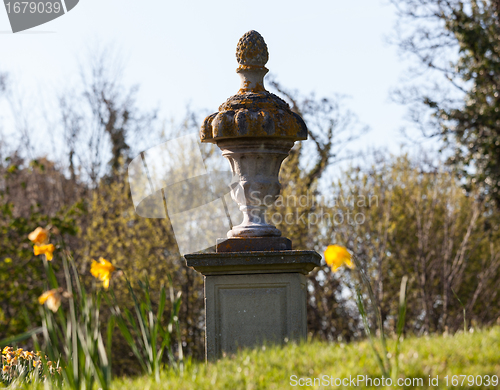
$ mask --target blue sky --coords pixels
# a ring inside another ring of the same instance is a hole
[[[389,90],[397,86],[407,67],[397,55],[396,48],[385,43],[385,38],[391,33],[395,20],[394,8],[385,0],[331,1],[254,1],[250,3],[229,1],[180,1],[82,0],[71,12],[51,22],[23,33],[9,34],[10,27],[5,10],[0,10],[0,70],[9,72],[19,89],[35,104],[45,101],[78,78],[79,61],[85,62],[85,56],[100,46],[111,45],[118,49],[125,63],[125,83],[140,85],[139,99],[144,106],[159,106],[161,116],[181,118],[188,103],[192,108],[213,111],[239,88],[235,50],[238,39],[247,31],[253,29],[261,32],[268,45],[270,57],[267,67],[285,87],[307,93],[314,92],[319,96],[337,93],[348,95],[347,105],[359,118],[362,123],[371,126],[371,132],[353,146],[360,151],[370,147],[386,147],[396,153],[403,139],[397,131],[404,123],[405,108],[389,101]]]

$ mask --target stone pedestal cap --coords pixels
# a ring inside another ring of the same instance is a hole
[[[285,251],[225,252],[227,253],[197,253],[184,255],[185,260],[188,267],[192,268],[206,276],[209,275],[264,274],[287,273],[298,273],[306,275],[316,267],[320,266],[321,261],[321,257],[317,252],[308,250],[289,250]]]
[[[292,111],[287,103],[277,96],[267,91],[264,86],[264,77],[269,70],[264,66],[268,60],[268,53],[267,46],[263,38],[258,32],[251,30],[241,37],[237,46],[236,56],[239,66],[236,72],[241,76],[241,87],[237,94],[231,97],[219,107],[219,111],[209,116],[205,119],[200,132],[201,141],[215,143],[220,140],[232,138],[281,138],[295,141],[307,139],[308,132],[306,125],[301,117]]]

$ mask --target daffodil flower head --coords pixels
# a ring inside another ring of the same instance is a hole
[[[46,304],[48,308],[54,312],[58,312],[57,311],[60,306],[61,302],[61,294],[63,290],[62,288],[57,288],[59,289],[53,289],[43,293],[38,299],[41,305]]]
[[[29,351],[24,351],[23,354],[23,358],[26,359],[33,359],[35,356],[33,352]]]
[[[108,290],[109,284],[112,274],[116,269],[111,263],[104,258],[100,257],[98,262],[92,259],[92,262],[90,271],[92,275],[98,279],[103,282],[103,287]]]
[[[344,265],[352,269],[354,266],[351,255],[346,248],[338,245],[329,245],[325,251],[324,256],[326,264],[331,268],[333,272],[337,272],[338,268]]]
[[[29,234],[28,237],[30,240],[36,244],[41,245],[46,244],[48,241],[49,234],[47,230],[41,227],[37,227],[34,231]]]
[[[51,261],[53,258],[53,253],[55,249],[55,247],[52,243],[48,245],[35,245],[34,248],[34,255],[37,256],[41,254],[45,254],[47,261]]]

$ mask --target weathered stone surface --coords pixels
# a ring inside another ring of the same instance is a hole
[[[291,110],[288,104],[282,99],[266,90],[264,86],[264,77],[268,71],[265,65],[268,59],[268,52],[266,43],[259,33],[252,30],[245,34],[239,41],[236,54],[239,65],[237,72],[242,80],[239,93],[231,97],[219,107],[219,111],[207,117],[202,125],[200,133],[201,141],[215,143],[219,140],[238,137],[259,137],[284,138],[294,141],[307,139],[307,128],[302,118]]]
[[[259,274],[206,276],[205,280],[206,312],[206,360],[213,360],[221,357],[225,354],[235,353],[239,348],[250,347],[261,345],[265,342],[281,344],[287,341],[298,341],[307,337],[306,309],[306,279],[304,275],[299,273],[278,273],[276,274]]]
[[[316,251],[285,250],[287,251],[270,251],[207,253],[202,253],[188,254],[184,256],[186,261],[187,266],[192,268],[204,275],[236,274],[263,273],[290,273],[294,272],[306,275],[321,263],[321,257]]]
[[[268,252],[206,253],[185,255],[187,265],[202,273],[205,281],[206,341],[206,360],[216,359],[227,353],[233,353],[242,347],[252,347],[266,342],[281,343],[287,340],[300,340],[307,336],[306,311],[306,275],[320,263],[322,257],[314,251],[290,251]]]
[[[307,139],[307,128],[302,118],[291,110],[288,104],[277,96],[265,90],[260,91],[250,90],[240,90],[240,93],[231,97],[219,107],[219,112],[212,114],[205,119],[201,127],[200,137],[202,142],[210,142],[215,143],[219,140],[238,137],[273,137],[286,138],[294,141]]]
[[[280,190],[280,186],[278,177],[281,164],[293,146],[294,141],[307,139],[308,130],[302,118],[291,110],[288,104],[277,96],[265,90],[264,77],[268,70],[265,65],[268,59],[267,46],[262,36],[253,30],[245,34],[238,42],[236,54],[239,65],[237,72],[241,78],[241,87],[237,94],[231,97],[219,107],[219,111],[207,117],[201,127],[200,136],[202,142],[216,143],[230,163],[234,177],[231,196],[237,202],[244,217],[243,222],[228,232],[227,237],[279,237],[282,233],[274,226],[265,222],[266,208],[275,201]]]
[[[277,251],[292,250],[292,242],[288,238],[280,237],[252,237],[248,238],[240,238],[218,239],[216,246],[216,253],[229,252],[237,252],[260,251]]]
[[[269,58],[267,46],[262,36],[256,30],[251,30],[246,33],[240,38],[237,46],[236,55],[237,61],[240,65],[253,66],[265,66]]]
[[[293,145],[291,141],[280,139],[272,139],[264,140],[257,138],[252,139],[232,140],[219,141],[218,144],[223,156],[227,158],[230,163],[233,176],[231,187],[231,197],[238,205],[243,215],[243,220],[241,224],[234,227],[227,233],[227,237],[278,237],[282,234],[275,226],[266,222],[266,209],[274,203],[280,191],[279,172],[282,161],[287,157],[289,151]]]

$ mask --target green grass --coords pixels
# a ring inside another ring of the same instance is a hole
[[[217,362],[206,365],[199,363],[188,364],[182,376],[171,371],[163,371],[160,384],[147,377],[132,379],[115,379],[112,389],[233,389],[244,389],[337,388],[333,386],[290,386],[290,375],[313,378],[327,375],[336,378],[346,378],[350,376],[366,375],[372,378],[381,376],[368,342],[363,342],[348,344],[332,344],[321,342],[311,342],[300,345],[291,344],[282,348],[278,347],[266,348],[244,351],[233,357],[227,357]],[[425,386],[409,386],[404,388],[498,388],[494,386],[473,387],[468,385],[451,387],[451,377],[455,375],[500,375],[500,326],[491,329],[470,334],[459,334],[452,336],[436,336],[405,339],[401,346],[400,361],[400,378],[422,378]],[[439,386],[429,386],[429,375],[434,378],[439,374]],[[444,379],[447,374],[450,382],[447,387]],[[383,386],[375,387],[360,386],[364,388],[383,388]],[[389,344],[390,351],[395,346],[393,342]],[[394,384],[391,388],[401,388]]]
[[[237,356],[227,357],[215,363],[205,364],[197,362],[187,362],[182,375],[170,370],[161,371],[161,383],[156,383],[152,377],[126,378],[116,378],[112,384],[112,389],[120,390],[125,389],[183,389],[229,389],[233,390],[246,389],[280,389],[299,388],[303,389],[340,388],[335,386],[290,386],[291,375],[297,375],[297,379],[318,377],[325,375],[336,378],[345,378],[366,375],[372,379],[381,376],[369,344],[365,342],[346,344],[318,342],[310,342],[299,345],[291,343],[283,347],[265,347],[240,352]],[[463,386],[452,387],[450,382],[447,386],[444,378],[447,374],[450,381],[453,375],[500,375],[500,326],[466,335],[462,333],[452,336],[434,336],[418,338],[410,338],[403,341],[400,352],[400,378],[423,378],[423,386],[412,386],[400,387],[395,384],[391,387],[377,386],[366,387],[362,385],[357,388],[442,388],[468,388],[498,388],[494,386],[469,386],[466,381]],[[429,375],[433,378],[439,375],[439,386],[429,385]],[[394,342],[389,341],[389,350],[393,350]]]

